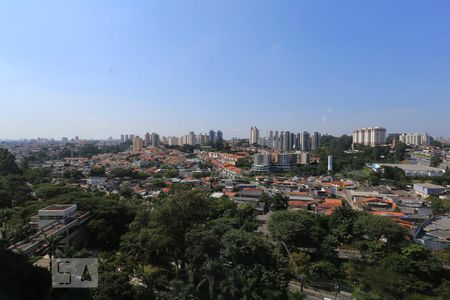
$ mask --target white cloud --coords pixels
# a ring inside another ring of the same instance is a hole
[[[277,43],[273,44],[272,44],[270,48],[270,49],[274,50],[275,49],[281,48],[281,45]]]

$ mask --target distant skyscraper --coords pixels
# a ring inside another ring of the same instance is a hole
[[[304,151],[309,151],[311,150],[310,135],[308,132],[305,131],[300,134],[300,142],[301,150]]]
[[[121,143],[125,142],[125,138],[124,134],[121,134],[120,139]]]
[[[168,145],[170,146],[174,146],[179,144],[179,138],[172,136],[173,137],[168,137]]]
[[[353,144],[360,144],[368,146],[372,146],[384,144],[386,143],[386,129],[381,127],[371,127],[367,128],[364,128],[355,130],[353,133]]]
[[[302,150],[301,147],[301,134],[299,133],[298,132],[295,136],[295,141],[293,146],[294,146],[296,150]]]
[[[151,137],[151,141],[152,147],[159,147],[160,143],[160,139],[158,134],[156,133],[152,133]]]
[[[249,140],[249,144],[251,145],[260,143],[259,142],[259,129],[255,126],[256,127],[251,127],[250,131]]]
[[[143,140],[138,136],[134,136],[133,139],[133,151],[136,152],[142,152],[143,148]]]
[[[210,130],[209,133],[209,144],[212,144],[210,145],[214,144],[216,138],[215,133],[215,131],[214,130]]]
[[[320,148],[321,142],[321,136],[319,132],[314,132],[312,136],[311,137],[311,150],[318,150]]]
[[[143,143],[147,146],[151,144],[151,137],[149,132],[148,131],[145,135],[144,142],[146,143]]]
[[[217,141],[221,141],[219,142],[223,141],[223,134],[221,130],[218,130],[217,133]]]
[[[283,140],[282,143],[282,149],[283,151],[287,151],[291,150],[291,136],[289,131],[284,131],[282,135]]]
[[[406,144],[410,145],[421,146],[428,146],[431,144],[431,140],[432,140],[431,136],[426,133],[421,134],[419,133],[404,133],[399,136],[399,141]]]
[[[187,144],[195,146],[193,145],[196,145],[196,136],[194,132],[192,130],[190,133],[189,131],[187,142]]]

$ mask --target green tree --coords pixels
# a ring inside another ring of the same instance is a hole
[[[0,176],[11,175],[17,174],[21,174],[21,171],[16,162],[15,159],[14,155],[11,154],[8,150],[4,148],[0,148]]]
[[[297,211],[277,211],[272,214],[269,221],[269,229],[273,237],[278,240],[284,241],[290,248],[301,247],[315,247],[319,246],[325,234],[325,230],[319,216],[303,210]]]
[[[443,161],[441,157],[436,156],[432,156],[430,160],[430,166],[433,167],[438,167]]]
[[[36,267],[29,263],[27,257],[4,249],[0,249],[0,298],[5,299],[47,299],[50,288],[51,279],[50,274],[47,270],[39,267]]]
[[[101,167],[93,167],[90,171],[90,176],[105,176],[105,167],[103,166],[99,166]]]
[[[309,273],[310,278],[314,280],[325,279],[333,279],[337,275],[338,271],[334,264],[333,264],[328,261],[324,260],[321,260],[310,264]]]

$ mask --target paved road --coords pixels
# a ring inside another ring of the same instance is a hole
[[[327,291],[317,289],[308,287],[304,287],[303,293],[305,294],[305,299],[308,300],[325,300],[329,299],[336,300],[352,300],[352,297],[350,295],[346,295],[338,293],[334,294]],[[289,284],[289,289],[295,291],[300,291],[301,287],[299,283],[292,281]]]

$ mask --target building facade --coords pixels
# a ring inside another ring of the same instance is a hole
[[[371,127],[367,128],[364,128],[355,130],[353,133],[353,144],[358,144],[368,146],[372,146],[381,145],[386,143],[386,129],[382,127]]]

